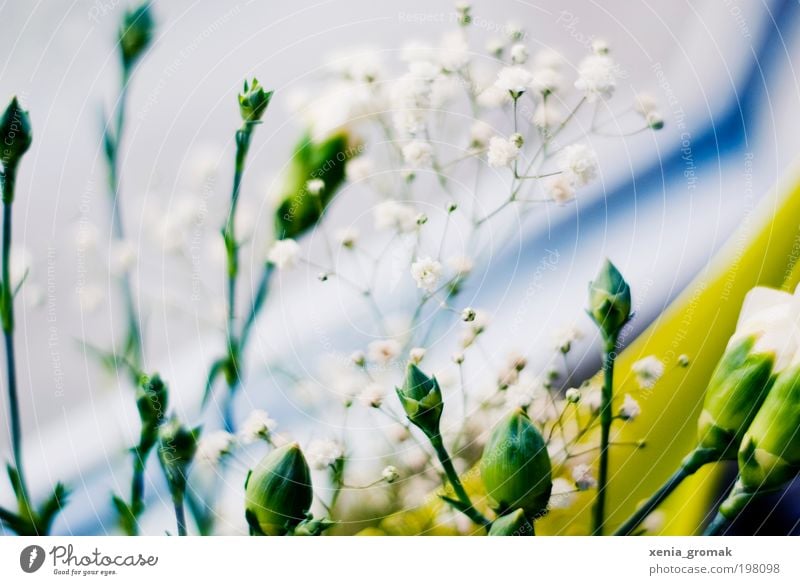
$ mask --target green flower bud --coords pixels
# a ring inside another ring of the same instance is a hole
[[[524,509],[520,508],[514,511],[498,518],[493,522],[489,531],[489,536],[532,536],[534,533],[532,524],[526,516]]]
[[[762,491],[778,488],[796,476],[800,470],[800,364],[795,364],[779,375],[761,407],[743,437],[739,457],[740,482],[746,492]]]
[[[761,406],[769,391],[773,381],[772,373],[774,362],[774,356],[768,353],[757,353],[753,351],[755,339],[752,335],[732,342],[726,350],[712,375],[707,388],[703,410],[698,421],[699,447],[717,452],[720,459],[735,459],[742,437]]]
[[[597,325],[607,343],[614,342],[622,328],[628,321],[631,315],[631,293],[630,288],[620,272],[610,261],[606,260],[594,280],[589,285],[589,315]]]
[[[122,62],[125,69],[129,70],[151,43],[154,31],[155,25],[149,3],[145,2],[136,8],[125,12],[119,33],[119,40]]]
[[[259,123],[270,102],[274,92],[264,90],[255,77],[250,85],[246,80],[244,83],[243,90],[238,96],[240,114],[243,122],[252,124]]]
[[[173,416],[159,428],[160,443],[158,452],[161,463],[165,471],[171,492],[173,497],[182,496],[185,490],[189,468],[194,458],[197,448],[198,439],[201,431],[200,427],[189,429],[182,425],[178,419]]]
[[[439,424],[443,410],[442,394],[437,380],[424,374],[415,364],[409,363],[404,386],[396,389],[397,394],[409,420],[423,431],[429,437],[435,437],[439,435]]]
[[[484,449],[480,465],[482,479],[488,495],[495,503],[496,510],[502,515],[522,507],[527,518],[531,519],[543,515],[546,511],[552,489],[551,464],[545,443],[541,435],[522,409],[516,409],[500,422],[493,431]]]
[[[253,534],[272,536],[292,533],[297,526],[306,519],[313,500],[313,491],[309,467],[301,450],[295,442],[283,446],[266,455],[256,467],[249,473],[245,483],[245,515]]]
[[[360,150],[350,145],[348,133],[341,131],[318,143],[308,136],[303,137],[296,147],[293,158],[282,179],[282,186],[278,194],[275,216],[276,232],[280,238],[288,238],[297,239],[316,224],[344,181],[346,162]],[[309,181],[315,179],[323,180],[326,188],[318,195],[311,194],[306,187]]]
[[[17,98],[13,97],[7,108],[0,117],[0,160],[6,173],[15,167],[32,144],[32,131],[30,119],[28,112],[22,109]]]
[[[143,378],[136,394],[136,400],[142,427],[139,449],[145,453],[149,452],[156,442],[158,437],[158,427],[163,422],[168,403],[168,389],[157,373],[149,378]]]

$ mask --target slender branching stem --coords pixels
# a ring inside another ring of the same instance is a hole
[[[447,479],[451,486],[457,498],[463,507],[462,511],[475,523],[485,527],[489,527],[492,523],[475,508],[461,481],[440,435],[430,436],[430,441],[443,468]]]
[[[600,411],[601,436],[599,469],[598,470],[598,488],[596,501],[593,513],[593,525],[592,534],[597,535],[602,535],[604,530],[609,468],[609,454],[610,432],[613,419],[612,405],[613,397],[613,377],[616,354],[616,338],[606,341],[603,359],[603,370],[604,380]]]

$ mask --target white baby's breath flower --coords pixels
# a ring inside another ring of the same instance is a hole
[[[652,534],[659,532],[664,526],[666,522],[666,516],[664,512],[660,510],[655,510],[648,515],[642,522],[641,526],[647,533]]]
[[[533,402],[537,395],[538,385],[528,382],[518,382],[507,387],[505,391],[505,404],[510,408],[528,408]]]
[[[370,361],[376,363],[385,365],[397,357],[401,350],[401,346],[396,340],[390,339],[386,339],[384,340],[376,340],[370,343],[367,348],[367,355]]]
[[[391,465],[384,468],[381,475],[384,481],[388,483],[393,483],[399,479],[400,475],[398,469],[394,466]]]
[[[470,132],[470,143],[472,146],[482,148],[486,146],[495,133],[493,127],[484,121],[478,120],[471,125]]]
[[[372,47],[358,47],[334,55],[330,60],[327,67],[333,72],[353,81],[370,83],[379,78],[380,74],[385,68],[382,62],[380,51]]]
[[[515,99],[522,95],[531,85],[533,78],[532,72],[521,66],[515,65],[514,66],[504,67],[499,72],[494,86],[507,92]]]
[[[463,31],[451,31],[443,36],[440,48],[438,61],[444,70],[453,72],[461,70],[469,61],[469,47]]]
[[[531,120],[538,128],[552,128],[562,123],[564,119],[564,112],[558,104],[550,101],[546,102],[542,101],[535,109]]]
[[[424,257],[416,260],[411,266],[411,273],[412,277],[416,283],[417,287],[431,293],[435,291],[438,285],[442,275],[442,267],[441,263],[429,257]]]
[[[271,434],[277,426],[276,421],[272,419],[266,411],[257,409],[252,411],[245,420],[239,432],[240,439],[243,444],[251,444],[261,440],[269,440]]]
[[[587,184],[596,177],[598,170],[598,163],[596,153],[587,145],[582,143],[565,146],[560,157],[560,165],[565,175],[575,187],[579,187]]]
[[[579,65],[578,70],[579,77],[575,83],[575,87],[584,94],[589,102],[594,102],[600,99],[608,99],[613,95],[616,85],[615,67],[613,61],[608,57],[604,55],[593,54],[584,58]]]
[[[650,93],[637,93],[634,98],[634,110],[644,117],[649,113],[658,109],[658,102]]]
[[[300,258],[300,246],[294,239],[284,239],[274,242],[268,253],[268,260],[272,263],[279,269],[290,269],[296,266]]]
[[[592,385],[582,392],[582,403],[585,404],[591,413],[595,414],[599,413],[602,403],[602,389],[596,385]]]
[[[565,395],[566,400],[571,403],[576,404],[580,402],[582,397],[581,391],[577,388],[570,388],[566,390]]]
[[[231,434],[225,431],[220,430],[207,433],[202,435],[197,446],[196,457],[196,461],[201,464],[212,467],[217,465],[224,455],[229,455],[235,443],[235,437]]]
[[[553,201],[561,205],[563,205],[571,201],[575,198],[575,190],[569,180],[562,175],[559,175],[548,180],[545,187],[548,197]]]
[[[556,93],[562,89],[564,81],[562,75],[556,70],[552,68],[539,68],[533,71],[533,75],[531,85],[534,90],[542,94],[549,94]]]
[[[583,338],[583,334],[582,331],[573,325],[571,325],[557,330],[553,332],[553,344],[555,349],[564,353],[568,353],[571,349],[573,343]]]
[[[548,506],[551,509],[568,509],[574,502],[576,497],[575,488],[572,483],[564,478],[554,478],[552,484],[552,488],[550,500]]]
[[[598,55],[606,55],[610,52],[610,48],[609,44],[606,39],[600,38],[594,38],[591,43],[591,48],[594,53]]]
[[[417,211],[410,205],[392,200],[388,200],[377,204],[373,210],[376,229],[380,230],[389,229],[394,229],[402,233],[410,232],[416,229],[417,225]]]
[[[508,37],[512,41],[517,41],[521,39],[525,36],[524,30],[521,24],[512,20],[510,20],[504,25],[503,30]]]
[[[597,485],[597,481],[593,474],[590,466],[585,464],[579,464],[572,468],[572,477],[577,488],[581,491],[585,491],[593,488]]]
[[[418,365],[424,358],[426,353],[426,349],[422,347],[413,347],[409,352],[409,360],[413,363]]]
[[[488,165],[493,168],[509,167],[516,159],[519,154],[519,147],[510,140],[497,136],[491,138],[487,155]]]
[[[307,448],[305,454],[309,464],[313,468],[319,470],[323,470],[334,464],[337,460],[341,459],[344,455],[341,445],[337,441],[327,439],[315,440],[310,443]]]
[[[665,367],[662,361],[651,355],[643,358],[633,363],[631,369],[635,376],[638,386],[643,389],[649,389],[653,388],[660,378],[664,375]]]
[[[314,196],[317,196],[321,194],[325,187],[325,182],[321,179],[315,178],[306,182],[306,189],[308,193]]]
[[[490,38],[486,43],[485,48],[486,52],[491,55],[497,57],[501,56],[505,47],[505,40],[498,38]]]
[[[356,246],[360,233],[354,226],[349,226],[344,228],[338,229],[335,233],[335,238],[338,244],[345,248],[351,249]]]
[[[434,58],[435,50],[429,45],[417,40],[413,40],[406,43],[401,47],[400,60],[407,63],[419,61],[429,61]]]
[[[464,255],[456,256],[448,258],[447,263],[449,268],[457,275],[462,277],[467,275],[474,269],[474,262],[471,257]]]
[[[351,159],[347,162],[345,168],[347,179],[352,182],[360,182],[368,179],[375,172],[375,164],[373,160],[366,156],[362,155]]]
[[[402,149],[403,156],[406,163],[415,168],[429,167],[432,163],[433,159],[433,149],[429,142],[418,140],[413,140],[404,146]]]
[[[386,394],[383,388],[378,384],[371,383],[367,385],[359,395],[359,400],[365,407],[372,408],[379,408],[382,404]]]
[[[492,109],[499,108],[511,101],[511,97],[508,91],[502,89],[494,85],[492,85],[482,90],[477,97],[477,101],[479,106],[486,109]]]
[[[527,47],[522,43],[517,43],[511,46],[510,55],[512,63],[516,65],[520,65],[525,64],[528,59],[529,55]]]
[[[564,57],[558,52],[550,48],[546,48],[539,51],[534,55],[533,62],[535,69],[543,68],[559,70],[564,66]]]
[[[629,394],[625,394],[622,405],[620,406],[619,415],[623,420],[634,420],[641,412],[641,408],[638,402]]]

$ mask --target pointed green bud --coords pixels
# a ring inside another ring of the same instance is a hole
[[[800,470],[800,363],[796,363],[778,376],[764,402],[744,435],[739,455],[740,482],[746,492],[751,492],[778,488],[796,476]]]
[[[140,436],[139,455],[144,456],[152,449],[158,438],[158,427],[165,420],[168,403],[168,389],[157,373],[151,377],[144,377],[141,381],[136,394],[136,401],[142,426]]]
[[[698,421],[699,447],[717,452],[720,459],[735,459],[744,434],[765,399],[773,381],[772,372],[775,358],[770,354],[753,352],[755,339],[750,336],[732,342],[726,350],[712,375],[706,390],[704,406]]]
[[[443,410],[442,394],[437,380],[424,374],[415,364],[409,363],[404,385],[396,390],[399,399],[409,420],[423,431],[429,437],[435,437],[439,435],[439,424]]]
[[[483,452],[480,466],[483,483],[499,514],[522,508],[527,518],[531,519],[539,517],[546,512],[552,488],[551,465],[545,442],[537,429],[522,409],[517,409],[500,421],[492,432]]]
[[[309,467],[299,446],[295,442],[283,446],[266,455],[261,461],[249,474],[245,483],[245,515],[253,534],[272,536],[290,534],[302,522],[306,520],[313,498],[313,492]],[[309,530],[323,527],[308,525]]]
[[[125,12],[119,32],[119,42],[123,67],[128,71],[142,55],[152,41],[155,25],[149,2],[145,2],[136,8]]]
[[[327,206],[332,200],[345,179],[345,169],[347,161],[361,152],[360,145],[350,145],[350,136],[344,131],[340,131],[320,141],[316,141],[309,136],[304,136],[296,147],[293,157],[281,180],[281,185],[277,193],[275,220],[275,226],[277,237],[297,239],[317,224]],[[317,195],[310,193],[307,188],[308,182],[316,179],[324,181],[325,189]]]
[[[527,519],[524,509],[520,508],[516,510],[498,518],[493,522],[489,531],[489,536],[532,536],[534,533],[532,523]]]
[[[267,91],[259,84],[258,80],[254,78],[251,83],[244,82],[243,90],[238,96],[240,114],[243,122],[251,124],[258,123],[261,119],[269,104],[273,95],[274,91]]]
[[[6,109],[0,117],[0,161],[6,172],[16,167],[22,157],[32,145],[32,131],[30,119],[28,112],[22,109],[17,98],[13,97]]]
[[[620,272],[609,260],[605,260],[594,281],[589,283],[589,306],[588,313],[600,330],[606,342],[611,343],[615,341],[624,325],[629,321],[631,314],[631,293],[630,288]]]
[[[200,428],[190,429],[182,425],[178,418],[173,416],[160,426],[159,431],[160,446],[158,450],[159,458],[166,474],[172,496],[176,497],[184,493],[189,469],[194,458],[201,429]]]

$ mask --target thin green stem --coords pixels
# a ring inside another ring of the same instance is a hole
[[[730,525],[731,520],[721,513],[719,511],[715,517],[703,533],[704,536],[715,536],[722,535]]]
[[[685,479],[693,474],[702,466],[717,459],[716,454],[710,450],[698,448],[686,457],[678,468],[652,496],[640,507],[613,533],[617,536],[623,536],[632,535],[641,523],[656,509],[660,506]]]
[[[598,473],[598,488],[595,506],[593,512],[593,535],[602,535],[604,530],[609,468],[609,452],[610,432],[613,419],[612,407],[613,395],[613,374],[615,358],[616,338],[606,343],[603,360],[604,386],[603,384],[600,414],[601,431],[600,458]]]
[[[430,441],[443,468],[448,481],[452,487],[458,500],[462,504],[464,513],[475,523],[488,528],[492,523],[475,508],[464,487],[454,466],[440,435],[435,436],[430,437]]]
[[[182,494],[173,497],[173,502],[177,526],[178,536],[187,536],[186,522],[185,515],[184,498]]]

